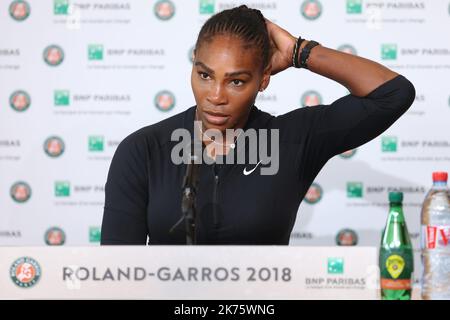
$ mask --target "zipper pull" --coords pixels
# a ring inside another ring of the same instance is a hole
[[[218,219],[217,206],[218,206],[217,199],[217,191],[219,178],[217,174],[215,176],[215,180],[213,194],[213,222],[214,226],[217,226],[219,222],[218,223]]]

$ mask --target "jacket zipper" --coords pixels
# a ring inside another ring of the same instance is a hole
[[[216,227],[218,225],[217,206],[218,206],[217,199],[217,191],[219,179],[218,175],[215,175],[214,181],[213,200],[213,222]]]

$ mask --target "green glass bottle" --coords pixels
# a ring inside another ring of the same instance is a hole
[[[386,225],[383,231],[380,249],[379,257],[381,297],[384,300],[411,300],[412,278],[414,268],[413,263],[413,251],[402,208],[403,192],[390,192],[389,197],[390,207]]]

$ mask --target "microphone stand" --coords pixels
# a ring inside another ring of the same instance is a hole
[[[186,245],[192,245],[196,244],[196,236],[195,223],[197,210],[196,205],[196,200],[198,180],[198,174],[199,166],[195,164],[196,156],[191,154],[189,157],[189,161],[187,164],[185,176],[184,175],[182,186],[182,192],[181,209],[183,214],[180,220],[171,228],[170,233],[172,233],[177,226],[184,220],[185,221],[186,237]]]

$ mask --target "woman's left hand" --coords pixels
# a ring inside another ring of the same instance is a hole
[[[292,65],[292,56],[294,47],[297,39],[284,29],[273,23],[267,19],[265,19],[268,32],[271,44],[271,52],[272,56],[271,60],[272,68],[271,74],[274,75],[286,69]]]

